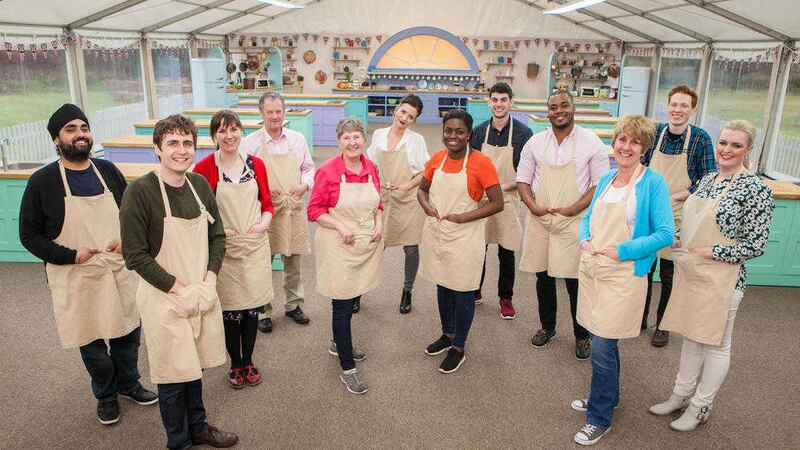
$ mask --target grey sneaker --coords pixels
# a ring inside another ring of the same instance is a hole
[[[534,336],[531,341],[531,344],[535,347],[540,348],[544,346],[551,340],[555,337],[555,331],[540,329]]]
[[[345,384],[348,391],[354,394],[362,394],[366,393],[368,389],[366,383],[362,379],[360,375],[355,368],[351,370],[342,372],[340,377],[340,381]]]
[[[588,408],[588,398],[583,398],[572,401],[571,405],[570,405],[573,410],[580,412],[586,412]],[[615,410],[619,407],[620,403],[618,402],[614,407]]]
[[[574,435],[574,441],[579,444],[585,446],[592,445],[599,441],[602,437],[610,428],[607,428],[597,425],[587,423]]]
[[[583,339],[577,339],[575,346],[575,355],[577,359],[582,361],[586,360],[590,357],[591,347],[591,338],[585,338]]]
[[[366,359],[366,354],[361,350],[354,347],[353,350],[353,359],[356,361],[362,361]],[[330,355],[338,357],[338,353],[336,345],[334,341],[331,341],[330,346],[328,351]]]

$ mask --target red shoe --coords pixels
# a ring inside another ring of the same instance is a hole
[[[511,300],[502,299],[499,301],[500,309],[500,314],[503,319],[510,320],[516,318],[516,312],[514,308]]]
[[[253,364],[249,364],[243,370],[245,383],[249,386],[254,386],[260,384],[262,380],[262,377],[257,368]]]
[[[483,303],[482,297],[482,293],[480,291],[476,291],[474,295],[475,300],[475,304],[478,305]]]
[[[230,386],[234,389],[239,389],[244,388],[246,384],[245,379],[242,374],[243,369],[239,368],[234,368],[229,370],[228,379],[227,379]]]

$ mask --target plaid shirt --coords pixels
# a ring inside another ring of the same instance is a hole
[[[687,166],[688,176],[691,182],[689,192],[693,193],[697,188],[699,182],[706,174],[718,171],[714,155],[714,149],[713,140],[706,131],[701,128],[691,125],[691,138],[687,151]],[[674,140],[667,129],[660,150],[663,154],[674,155],[682,153],[686,132]],[[642,158],[642,165],[649,166],[656,144],[661,133],[668,124],[663,123],[656,125],[655,140]]]

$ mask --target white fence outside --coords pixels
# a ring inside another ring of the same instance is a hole
[[[0,143],[5,143],[6,154],[8,161],[48,161],[56,158],[56,154],[52,140],[47,130],[47,120],[42,120],[8,127],[0,128]],[[134,134],[133,123],[147,119],[146,106],[144,102],[140,102],[105,109],[100,111],[90,112],[88,116],[91,126],[96,151],[100,149],[100,143],[114,137]],[[192,105],[192,94],[187,94],[165,97],[159,97],[159,112],[162,117],[180,112]]]

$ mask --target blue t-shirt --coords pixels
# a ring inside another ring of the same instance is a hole
[[[83,170],[72,170],[65,168],[65,172],[68,184],[74,196],[84,197],[100,195],[104,191],[103,186],[93,168],[91,166]]]

